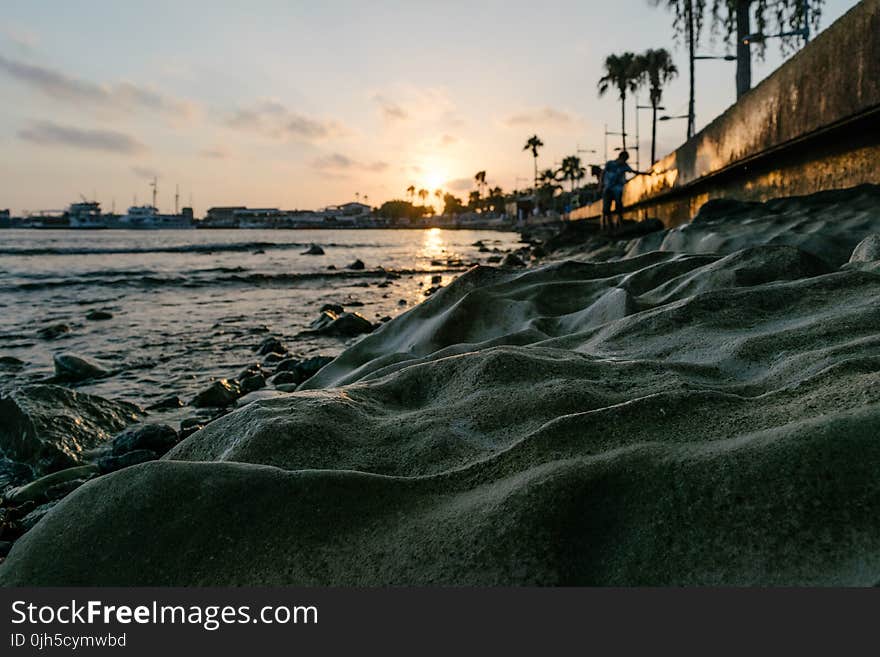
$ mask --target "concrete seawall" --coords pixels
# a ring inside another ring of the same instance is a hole
[[[865,183],[880,183],[880,0],[864,0],[690,140],[655,164],[652,175],[636,177],[625,186],[624,201],[629,219],[655,217],[672,226],[689,221],[704,202],[717,198],[763,201],[773,197],[800,195]],[[574,210],[570,219],[591,219],[601,215],[601,202]]]

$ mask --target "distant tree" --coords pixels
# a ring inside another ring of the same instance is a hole
[[[488,191],[488,198],[486,202],[491,211],[496,213],[500,213],[504,211],[506,201],[503,189],[499,186],[495,186]]]
[[[626,52],[620,55],[609,55],[604,62],[605,74],[598,82],[598,88],[600,97],[613,88],[617,90],[621,104],[621,131],[623,148],[626,149],[626,131],[625,112],[627,91],[636,92],[644,74],[641,68],[641,61],[631,52]]]
[[[538,184],[536,188],[536,192],[538,199],[538,206],[544,209],[550,209],[553,199],[557,191],[562,188],[558,181],[558,172],[551,169],[546,169],[538,174]]]
[[[652,111],[652,132],[651,163],[656,162],[656,141],[657,111],[662,99],[663,87],[670,81],[677,76],[678,71],[668,50],[662,49],[650,49],[638,57],[642,60],[640,67],[644,72],[645,79],[649,86]]]
[[[480,209],[481,203],[481,196],[479,191],[475,190],[470,192],[468,200],[468,209],[472,211],[476,211]]]
[[[408,196],[409,196],[411,201],[413,201],[415,196],[416,190],[415,186],[414,185],[410,185],[407,189],[406,191]]]
[[[713,33],[721,32],[724,40],[728,42],[735,36],[737,47],[737,71],[736,76],[737,98],[751,88],[751,60],[750,43],[744,43],[744,37],[752,33],[751,21],[753,10],[758,34],[793,32],[808,27],[817,30],[825,0],[712,0],[649,0],[654,6],[663,5],[671,9],[674,15],[673,28],[678,35],[690,40],[694,46],[698,43],[705,22],[707,10],[711,16]],[[801,36],[791,35],[780,39],[780,51],[786,55]],[[765,54],[765,43],[760,39],[755,41],[758,47],[758,57],[763,58]]]
[[[476,173],[474,177],[475,183],[477,184],[479,192],[479,196],[482,197],[483,195],[483,189],[486,185],[486,171],[484,170]]]
[[[461,199],[458,198],[447,192],[443,197],[444,204],[443,213],[445,215],[452,216],[461,213],[466,209]]]
[[[429,195],[429,191],[423,188],[418,191],[418,195],[422,202],[423,207],[425,204],[425,202]]]
[[[377,212],[378,216],[386,218],[394,222],[404,218],[411,220],[415,220],[421,217],[425,214],[427,209],[422,206],[415,206],[411,202],[403,200],[391,200],[384,202]]]
[[[537,189],[538,181],[538,164],[537,166],[538,150],[545,145],[536,134],[528,139],[523,149],[525,151],[530,150],[533,156],[534,166],[534,188]]]
[[[578,181],[585,177],[586,173],[586,169],[582,165],[580,158],[576,156],[568,156],[563,159],[560,169],[562,180],[571,180],[571,191],[573,192]]]

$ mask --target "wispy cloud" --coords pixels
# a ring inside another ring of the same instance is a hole
[[[568,112],[548,107],[543,107],[524,111],[508,117],[502,121],[507,125],[513,127],[522,127],[539,125],[550,127],[568,127],[578,122],[578,118],[574,115]]]
[[[168,97],[150,88],[125,82],[109,85],[101,85],[90,81],[72,77],[58,70],[0,55],[0,72],[54,99],[74,103],[87,103],[106,108],[129,111],[140,109],[145,109],[179,117],[189,116],[194,109],[193,104]]]
[[[376,94],[373,99],[378,105],[383,118],[388,121],[397,121],[409,119],[409,113],[403,107],[384,96],[380,94]]]
[[[138,177],[151,180],[159,177],[159,173],[156,169],[146,166],[136,165],[131,167],[131,171]]]
[[[380,161],[368,162],[364,162],[358,161],[340,153],[334,153],[316,158],[312,163],[315,168],[324,171],[328,171],[336,173],[343,173],[356,171],[378,173],[386,170],[389,165],[385,162]]]
[[[0,33],[19,50],[25,52],[30,52],[37,46],[38,40],[36,34],[19,26],[7,25],[0,29]]]
[[[37,121],[18,132],[18,137],[23,140],[40,145],[51,146],[63,146],[91,150],[95,150],[125,154],[136,154],[147,150],[145,146],[132,137],[124,133],[110,130],[90,129],[84,129],[62,125],[49,121]]]
[[[348,132],[342,124],[334,120],[318,119],[288,110],[283,104],[273,100],[266,100],[258,103],[252,107],[237,110],[227,121],[228,126],[238,129],[255,131],[273,138],[290,138],[308,141],[314,141],[342,136]]]

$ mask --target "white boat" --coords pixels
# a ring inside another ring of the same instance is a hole
[[[85,201],[71,204],[66,214],[71,228],[87,229],[108,228],[106,219],[102,214],[99,202]]]
[[[149,205],[143,206],[133,206],[129,208],[127,214],[122,216],[118,222],[121,228],[141,229],[192,228],[192,214],[160,214],[155,206]]]

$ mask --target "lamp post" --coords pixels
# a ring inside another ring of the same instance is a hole
[[[681,119],[689,119],[690,115],[687,114],[683,115],[676,115],[674,116],[664,115],[658,118],[659,121],[665,121]]]
[[[652,110],[652,134],[651,157],[651,165],[656,161],[656,156],[655,152],[656,148],[656,123],[657,119],[656,114],[656,110],[665,110],[665,106],[642,105],[636,104],[636,113],[637,127],[638,129],[640,115],[639,110]],[[638,162],[637,167],[640,171],[640,162]]]
[[[621,136],[622,138],[626,137],[629,133],[621,132],[613,132],[607,130],[607,124],[605,124],[604,136],[604,153],[606,163],[608,158],[608,148],[607,139],[609,135],[614,136]]]

